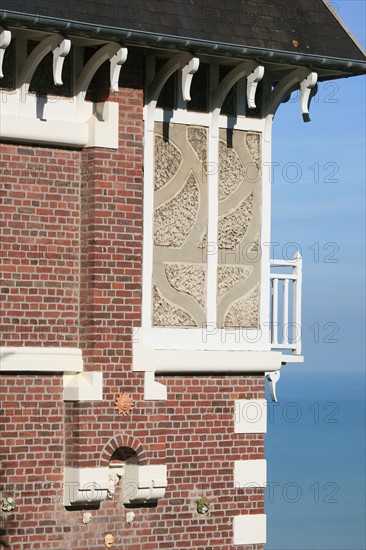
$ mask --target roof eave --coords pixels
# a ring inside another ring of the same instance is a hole
[[[53,32],[58,32],[71,35],[95,37],[101,40],[114,40],[129,45],[167,49],[189,50],[197,54],[201,53],[217,56],[254,59],[261,63],[268,62],[310,67],[315,70],[324,70],[327,74],[323,79],[330,79],[341,76],[353,76],[366,74],[366,61],[329,57],[293,52],[283,51],[225,43],[218,43],[200,39],[170,35],[164,35],[150,32],[97,25],[36,15],[31,15],[17,12],[1,10],[0,15],[0,21],[9,26],[17,26]]]

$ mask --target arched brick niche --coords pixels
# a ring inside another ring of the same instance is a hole
[[[123,457],[127,457],[135,455],[128,450],[135,451],[138,460],[138,464],[145,465],[148,463],[147,456],[140,441],[130,435],[125,434],[114,437],[108,442],[101,453],[100,466],[108,466],[111,460],[124,460]]]

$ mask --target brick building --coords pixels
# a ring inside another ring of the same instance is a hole
[[[301,257],[270,260],[270,176],[272,120],[277,109],[293,90],[299,90],[300,115],[308,122],[310,101],[318,82],[366,73],[366,55],[329,6],[321,0],[190,1],[108,1],[96,3],[0,0],[1,171],[1,410],[1,481],[3,542],[14,550],[122,548],[128,550],[185,549],[209,550],[264,549],[265,538],[264,490],[266,475],[264,436],[266,430],[265,381],[268,377],[273,399],[281,365],[301,360]]]

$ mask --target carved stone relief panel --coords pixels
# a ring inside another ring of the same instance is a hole
[[[207,155],[207,129],[202,127],[155,123],[154,170],[154,222],[153,233],[154,237],[153,274],[153,327],[201,327],[206,319],[206,282],[207,274],[206,249],[199,246],[202,237],[207,231],[208,206],[207,201],[207,185],[205,167]]]
[[[257,132],[229,131],[221,129],[219,138],[219,211],[218,234],[217,322],[219,327],[226,328],[235,327],[253,329],[259,327],[260,283],[260,241],[261,219],[261,135]]]

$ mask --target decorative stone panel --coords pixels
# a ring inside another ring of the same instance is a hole
[[[206,166],[208,141],[208,128],[178,124],[155,123],[154,177],[154,216],[153,239],[154,243],[153,268],[153,305],[152,322],[154,327],[174,327],[197,328],[206,322],[208,201]],[[217,235],[218,268],[216,293],[217,313],[217,323],[220,328],[241,328],[256,329],[259,325],[260,287],[260,252],[259,248],[261,227],[261,137],[259,133],[234,130],[228,138],[227,130],[222,129],[219,136],[218,151],[218,193],[219,205]]]
[[[233,130],[229,144],[226,130],[222,129],[220,133],[219,152],[219,202],[218,247],[217,318],[218,326],[225,328],[234,327],[252,329],[259,327],[260,285],[260,255],[258,250],[260,238],[261,222],[261,208],[262,192],[260,163],[261,155],[261,135],[258,133]]]
[[[159,161],[155,162],[154,185],[155,190],[159,189],[167,184],[174,176],[178,170],[182,162],[182,154],[171,142],[167,141],[160,135],[155,135],[155,156]]]
[[[154,257],[153,280],[153,326],[166,327],[199,327],[205,321],[206,299],[206,252],[199,245],[199,241],[207,230],[207,185],[205,173],[205,164],[207,156],[207,129],[200,127],[188,127],[184,125],[155,123],[154,202]]]

